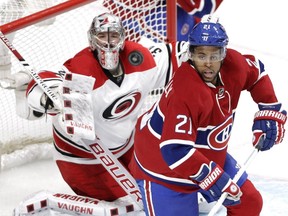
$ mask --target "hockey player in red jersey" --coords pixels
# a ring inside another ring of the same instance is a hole
[[[213,14],[218,8],[222,2],[224,0],[193,0],[195,1],[187,0],[177,0],[177,40],[183,41],[182,40],[188,41],[188,35],[191,31],[195,24],[197,24],[204,15],[209,14]]]
[[[134,128],[145,98],[152,89],[165,86],[172,76],[173,71],[177,69],[181,62],[180,51],[185,42],[175,42],[168,44],[154,44],[150,50],[137,43],[125,40],[125,33],[120,19],[116,16],[109,13],[104,13],[95,17],[88,32],[89,46],[78,53],[72,58],[66,61],[62,70],[57,73],[43,71],[38,74],[47,85],[53,89],[56,93],[61,95],[61,85],[65,73],[79,74],[96,78],[92,93],[93,112],[96,137],[102,141],[122,164],[127,167],[133,152]],[[85,140],[80,142],[66,133],[59,117],[60,113],[36,82],[33,80],[28,84],[27,95],[28,104],[36,111],[53,115],[53,132],[56,162],[64,179],[77,195],[90,197],[108,201],[112,201],[126,195],[126,193],[100,163],[86,146]]]
[[[286,111],[281,111],[281,104],[277,99],[270,79],[264,68],[264,64],[253,55],[243,55],[235,50],[227,48],[228,40],[225,30],[214,16],[205,16],[193,29],[189,35],[189,60],[181,65],[165,89],[158,104],[140,117],[136,125],[134,145],[135,153],[129,167],[138,184],[143,198],[146,215],[169,216],[179,215],[184,216],[198,215],[197,192],[201,192],[207,201],[216,201],[225,192],[229,193],[223,204],[227,209],[227,215],[240,216],[255,216],[260,215],[263,203],[261,195],[248,178],[246,171],[237,183],[232,181],[239,169],[239,164],[227,151],[229,141],[237,106],[241,92],[245,90],[249,91],[254,101],[258,104],[259,110],[256,114],[252,126],[254,146],[261,144],[261,152],[270,149],[275,144],[281,143],[285,132],[284,125],[286,121]]]

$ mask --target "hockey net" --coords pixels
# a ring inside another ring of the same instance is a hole
[[[43,69],[56,70],[69,58],[88,45],[87,36],[87,31],[93,18],[98,14],[109,11],[121,17],[126,31],[126,38],[133,41],[138,41],[142,35],[157,41],[165,41],[169,40],[169,30],[171,34],[173,40],[175,30],[167,24],[171,18],[166,13],[168,5],[164,1],[158,0],[54,0],[1,0],[0,7],[0,29],[13,44],[17,50],[36,71]],[[0,118],[1,122],[0,127],[0,144],[1,170],[20,165],[37,159],[50,158],[52,155],[52,126],[50,117],[47,116],[38,120],[28,121],[16,115],[16,101],[14,90],[0,88],[0,103],[1,107]],[[6,50],[0,43],[0,57],[6,57],[5,61],[0,64],[0,77],[18,72],[24,69],[17,59]],[[155,90],[147,100],[143,111],[151,106],[155,100],[159,97],[161,91]],[[168,1],[173,8],[176,4],[174,1]],[[8,63],[11,59],[11,65]]]

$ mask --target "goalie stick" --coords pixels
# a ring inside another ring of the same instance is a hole
[[[264,138],[263,134],[258,143],[253,149],[249,156],[246,160],[244,164],[237,173],[232,180],[236,183],[247,169],[248,167],[254,159],[258,152],[259,152],[265,137]],[[222,205],[228,194],[227,192],[224,192],[213,207],[209,213],[208,216],[214,216],[220,208]]]
[[[118,183],[121,187],[135,202],[141,209],[145,208],[143,207],[142,198],[136,182],[134,178],[131,175],[123,166],[118,160],[110,151],[100,140],[96,138],[96,142],[92,144],[89,144],[88,146],[96,158],[97,158],[110,174]]]
[[[26,61],[17,50],[5,35],[0,30],[0,38],[4,44],[13,54],[16,57],[26,70],[36,82],[42,89],[47,96],[51,99],[56,107],[60,110],[62,110],[62,107],[61,102],[57,96],[54,93],[43,81],[30,65]]]

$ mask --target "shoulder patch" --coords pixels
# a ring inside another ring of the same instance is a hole
[[[140,65],[143,61],[143,56],[141,52],[137,51],[134,51],[130,53],[128,57],[129,62],[134,66],[136,66]]]

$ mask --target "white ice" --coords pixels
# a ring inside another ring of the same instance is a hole
[[[243,53],[249,53],[256,54],[264,63],[267,71],[272,79],[278,98],[282,103],[284,108],[288,109],[288,56],[287,58],[288,45],[286,32],[287,30],[287,15],[286,17],[288,3],[283,0],[276,0],[272,1],[264,0],[225,0],[217,12],[230,38],[230,47],[235,48]],[[247,170],[250,177],[262,194],[264,200],[264,204],[261,216],[284,216],[288,215],[287,205],[288,201],[288,174],[287,170],[288,160],[288,140],[287,135],[283,142],[266,152],[260,152]],[[43,189],[66,193],[72,193],[61,177],[56,167],[55,163],[51,160],[43,160],[7,170],[0,173],[0,216],[10,216],[14,207],[28,195],[35,192]],[[253,102],[249,94],[245,92],[241,98],[230,143],[230,151],[232,155],[238,159],[240,163],[243,163],[252,150],[251,142],[252,138],[251,128],[254,113],[257,111],[257,107]],[[225,210],[222,211],[216,215],[225,215]],[[230,75],[233,76],[233,70]]]

